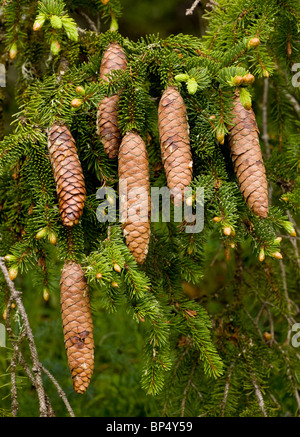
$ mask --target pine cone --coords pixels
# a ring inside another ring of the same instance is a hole
[[[119,175],[121,206],[120,204],[121,215],[121,219],[123,223],[123,232],[129,249],[138,263],[143,263],[147,255],[150,235],[150,224],[149,220],[150,202],[150,189],[149,176],[148,157],[145,144],[141,137],[136,133],[132,132],[128,132],[124,137],[121,144],[119,152]],[[122,192],[127,182],[127,208],[123,203]],[[134,207],[138,204],[139,210]]]
[[[122,139],[118,123],[118,112],[117,112],[119,100],[119,94],[112,95],[114,96],[104,98],[99,105],[97,115],[97,132],[100,137],[104,147],[104,149],[109,158],[113,159],[117,156],[119,147]],[[127,62],[125,54],[123,50],[118,43],[114,42],[109,46],[103,57],[100,69],[100,78],[106,81],[110,80],[105,76],[113,70],[117,70],[119,69],[126,70]]]
[[[268,214],[268,187],[262,155],[259,142],[259,133],[254,113],[252,109],[246,110],[241,103],[238,96],[234,103],[234,107],[233,111],[234,117],[232,124],[229,128],[229,143],[230,151],[235,171],[239,182],[240,188],[246,202],[255,215],[266,218]]]
[[[192,179],[192,168],[193,164],[190,146],[189,129],[185,104],[177,88],[173,87],[168,87],[164,92],[160,100],[158,111],[158,120],[162,159],[164,166],[167,179],[168,188],[174,192],[174,205],[180,205],[182,201],[184,193],[184,188],[188,186]],[[175,194],[178,190],[178,195]]]
[[[52,167],[56,184],[56,189],[59,202],[59,208],[63,224],[69,227],[78,223],[83,211],[86,194],[83,172],[77,153],[76,144],[69,130],[64,125],[54,124],[50,130],[48,137],[48,146],[50,157]]]
[[[60,282],[61,292],[61,307],[63,326],[64,339],[68,360],[69,367],[72,375],[74,390],[78,393],[84,393],[88,387],[94,368],[94,353],[93,326],[88,287],[84,273],[80,265],[75,262],[65,262],[63,269]]]

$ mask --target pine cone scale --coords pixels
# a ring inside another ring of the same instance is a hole
[[[118,117],[118,107],[120,96],[116,94],[109,97],[105,97],[99,104],[97,114],[97,132],[103,145],[105,152],[110,159],[113,159],[117,157],[118,151],[122,138],[122,136],[119,128]],[[100,77],[102,80],[109,81],[109,78],[106,76],[114,70],[126,70],[127,64],[126,54],[118,43],[112,43],[105,52],[100,67]]]
[[[60,284],[61,288],[61,306],[65,346],[73,381],[73,385],[76,392],[83,393],[87,388],[93,372],[94,366],[94,353],[93,326],[91,310],[87,283],[84,274],[80,265],[74,262],[66,262],[62,271]]]
[[[48,139],[48,148],[55,181],[60,213],[64,226],[72,226],[78,223],[83,211],[86,195],[84,179],[80,161],[77,154],[76,144],[69,130],[65,126],[54,124],[49,132]]]
[[[181,95],[175,87],[168,87],[164,92],[160,100],[158,112],[158,120],[162,159],[167,179],[168,186],[170,190],[178,190],[179,195],[174,200],[175,205],[181,204],[183,196],[184,188],[188,186],[192,179],[192,158],[190,146],[189,129],[185,105]]]
[[[119,152],[119,173],[120,189],[125,181],[127,185],[127,207],[125,211],[121,206],[121,218],[126,214],[126,220],[123,226],[123,232],[127,246],[138,263],[143,263],[147,255],[150,236],[150,224],[149,220],[150,202],[150,194],[149,171],[147,150],[144,142],[138,134],[133,132],[128,132],[124,137],[121,144]],[[138,214],[136,206],[138,202]]]
[[[228,129],[229,131],[229,147],[235,172],[239,181],[240,189],[248,206],[257,216],[266,217],[268,214],[268,186],[258,136],[259,132],[253,110],[246,110],[240,102],[238,95],[234,102],[234,107],[233,111],[234,117],[232,122]]]

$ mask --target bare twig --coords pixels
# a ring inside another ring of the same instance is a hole
[[[255,375],[252,372],[251,377],[254,388],[256,397],[260,408],[264,416],[264,417],[268,417],[265,407],[265,406],[262,394],[256,379]]]
[[[196,359],[193,363],[190,375],[186,386],[183,393],[183,397],[181,405],[181,417],[184,417],[185,412],[185,408],[187,396],[189,390],[192,383],[192,381],[196,366]]]
[[[230,382],[233,370],[236,360],[234,360],[231,364],[229,368],[228,374],[226,380],[225,386],[223,399],[220,406],[221,408],[221,416],[224,417],[225,410],[228,396],[230,386]]]
[[[200,2],[202,0],[195,0],[190,8],[186,10],[186,15],[192,15],[194,11]]]
[[[41,366],[41,367],[43,371],[53,383],[55,386],[57,390],[59,395],[63,401],[71,417],[75,417],[75,415],[70,405],[66,395],[62,388],[60,386],[57,381],[51,373],[42,365]]]
[[[0,269],[1,269],[10,291],[10,295],[7,307],[6,326],[7,331],[12,342],[14,351],[11,363],[11,379],[12,415],[16,416],[18,408],[16,381],[15,373],[17,362],[21,365],[27,374],[32,384],[35,388],[38,396],[39,404],[40,417],[54,417],[55,415],[48,397],[45,391],[42,378],[42,370],[56,386],[59,395],[65,404],[68,411],[73,418],[74,414],[65,394],[55,379],[47,369],[43,366],[39,360],[34,338],[29,322],[26,310],[22,300],[22,293],[16,289],[11,279],[3,257],[0,257]],[[22,321],[22,332],[16,341],[12,328],[9,315],[12,301],[15,302]],[[20,351],[20,344],[25,337],[27,339],[33,364],[32,371],[29,368]]]
[[[79,11],[78,11],[81,16],[85,18],[85,19],[89,25],[92,31],[95,31],[93,32],[98,33],[98,30],[96,25],[92,19],[84,12],[81,10]]]

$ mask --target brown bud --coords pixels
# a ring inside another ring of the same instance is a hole
[[[113,267],[116,272],[121,273],[121,267],[116,263],[114,263]]]
[[[13,281],[18,275],[18,269],[16,268],[12,268],[10,269],[9,270],[9,278]]]
[[[100,272],[96,274],[96,279],[102,279],[102,275]]]
[[[243,76],[235,76],[233,82],[235,86],[239,86],[242,85],[244,80]]]
[[[223,219],[221,217],[217,217],[217,216],[213,218],[213,221],[217,223],[218,223]]]
[[[254,48],[257,47],[260,43],[260,39],[258,37],[255,37],[251,38],[248,44],[249,49],[250,48]]]
[[[270,341],[272,339],[272,335],[268,332],[266,332],[263,334],[265,339],[268,341]]]
[[[281,260],[283,258],[281,253],[278,251],[277,251],[273,253],[272,252],[271,256],[279,260]]]
[[[250,85],[254,83],[255,79],[255,77],[251,74],[249,73],[243,77],[243,84],[246,85]]]
[[[49,300],[50,294],[47,288],[44,288],[43,293],[43,299],[47,302]]]
[[[74,108],[78,108],[82,105],[83,101],[81,99],[75,98],[71,101],[71,106]]]
[[[117,284],[114,280],[112,283],[111,281],[111,286],[115,288],[118,288],[119,287],[118,282]]]
[[[224,227],[223,230],[224,235],[229,236],[232,234],[232,229],[228,226],[226,227]]]
[[[49,236],[49,240],[52,245],[56,245],[57,239],[56,234],[54,232],[50,232]]]

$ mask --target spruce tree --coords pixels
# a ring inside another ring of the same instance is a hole
[[[69,372],[69,385],[63,387],[71,396],[98,396],[93,385],[103,370],[99,362],[100,332],[92,326],[110,327],[103,320],[113,320],[126,308],[125,337],[143,338],[143,352],[139,359],[140,388],[155,400],[157,416],[300,416],[298,328],[299,316],[299,272],[300,149],[299,98],[300,5],[298,0],[220,0],[207,3],[204,16],[207,26],[203,36],[181,34],[166,36],[144,35],[135,41],[118,32],[118,22],[122,22],[122,0],[2,0],[0,10],[0,63],[9,71],[16,70],[15,94],[18,107],[10,127],[3,122],[4,87],[0,88],[0,208],[1,323],[6,324],[7,348],[0,349],[3,359],[1,368],[11,400],[11,410],[0,407],[1,415],[19,414],[24,406],[19,401],[21,382],[26,378],[36,389],[41,417],[56,415],[44,386],[47,377],[57,385],[63,372]],[[119,181],[122,177],[137,193],[142,186],[149,196],[151,188],[190,187],[188,199],[170,202],[170,220],[165,220],[162,210],[155,221],[146,216],[142,222],[121,221]],[[44,333],[33,336],[26,310],[36,315],[50,299],[60,321],[60,337],[66,349],[53,351],[62,357],[63,369],[44,365],[37,357]],[[176,207],[204,208],[203,231],[187,233],[187,217],[177,220]],[[22,295],[44,297],[30,309],[23,305]],[[58,391],[70,415],[74,413],[62,388]],[[203,203],[196,197],[200,187],[204,193]],[[199,1],[186,13],[196,13]],[[99,17],[103,31],[95,24]],[[72,378],[76,394],[71,394]],[[138,328],[132,329],[131,318]],[[100,195],[105,187],[107,196]]]

